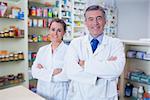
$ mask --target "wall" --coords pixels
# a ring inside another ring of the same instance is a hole
[[[148,8],[149,10],[148,5],[149,0],[115,0],[117,1],[118,13],[118,37],[122,39],[132,39],[147,38],[148,36]]]

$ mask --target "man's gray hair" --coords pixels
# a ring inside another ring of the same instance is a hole
[[[98,5],[91,5],[93,6],[89,6],[85,11],[84,16],[86,19],[86,14],[88,11],[97,10],[101,11],[102,12],[105,19],[106,19],[105,9],[102,7]]]

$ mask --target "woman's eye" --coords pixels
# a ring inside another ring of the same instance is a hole
[[[52,27],[52,31],[55,31],[54,27],[53,29]]]
[[[58,28],[58,32],[61,32],[60,28],[59,30]]]

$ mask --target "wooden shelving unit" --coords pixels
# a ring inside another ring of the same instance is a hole
[[[24,81],[23,81],[18,84],[12,84],[1,86],[0,90],[1,89],[11,87],[15,85],[23,85],[27,87],[28,87],[28,81],[29,83],[27,70],[28,66],[28,59],[27,38],[27,9],[26,11],[27,5],[27,0],[0,0],[0,2],[6,2],[8,7],[7,10],[9,11],[13,10],[10,8],[13,6],[20,8],[24,15],[23,19],[13,18],[5,17],[7,16],[0,17],[0,23],[1,23],[0,27],[0,31],[4,30],[6,27],[6,29],[10,27],[10,26],[14,26],[18,28],[19,29],[24,30],[23,36],[19,37],[10,37],[0,38],[0,50],[6,50],[10,52],[18,52],[22,51],[25,59],[14,61],[0,62],[0,76],[6,76],[11,74],[16,75],[19,73],[23,73],[24,77]],[[9,13],[5,15],[9,15],[11,13]]]

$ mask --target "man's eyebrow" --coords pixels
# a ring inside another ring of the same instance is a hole
[[[88,17],[88,19],[92,18],[94,17]]]
[[[104,16],[98,16],[95,18],[101,17],[102,18]]]
[[[99,18],[103,18],[103,16],[101,14],[100,16],[96,16],[96,18],[96,19]],[[87,18],[85,19],[91,19],[95,18],[95,17],[89,17]]]

